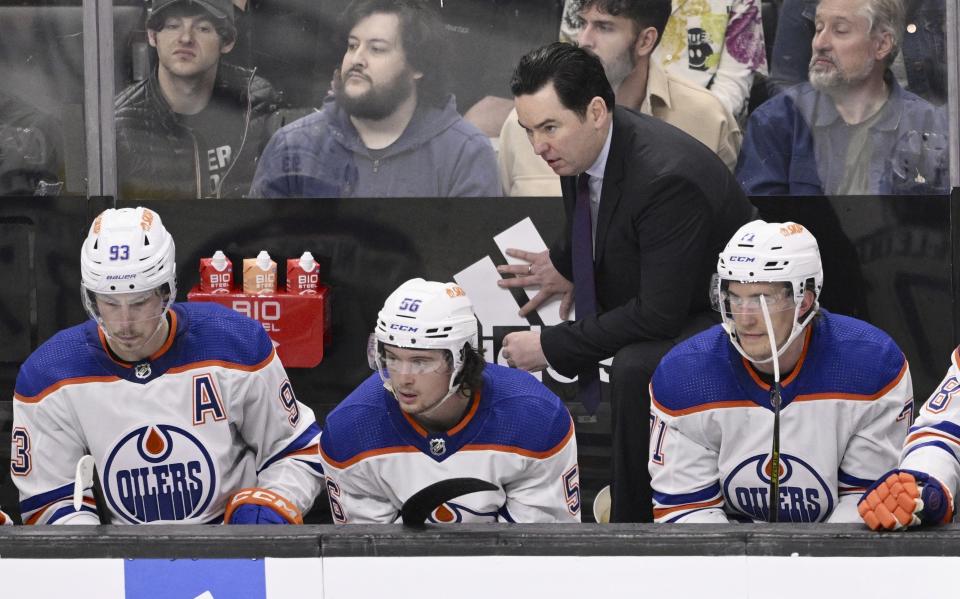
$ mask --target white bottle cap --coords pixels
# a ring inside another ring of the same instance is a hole
[[[218,249],[213,255],[211,263],[217,271],[224,271],[228,265],[227,259],[223,252]]]
[[[299,260],[299,264],[302,269],[306,272],[310,272],[316,268],[317,264],[310,251],[305,251],[302,255]]]
[[[257,257],[257,266],[262,270],[267,270],[270,268],[271,258],[266,250],[261,250]]]

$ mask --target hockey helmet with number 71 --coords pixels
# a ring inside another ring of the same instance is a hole
[[[724,328],[738,352],[749,360],[756,361],[744,352],[739,342],[733,316],[737,309],[728,292],[729,282],[752,283],[786,283],[784,309],[794,310],[793,326],[790,334],[775,354],[780,355],[800,334],[818,311],[818,301],[823,283],[823,272],[818,245],[814,236],[803,226],[793,222],[773,223],[757,220],[746,224],[737,231],[719,255],[716,283],[711,291],[713,307],[721,313]],[[814,294],[813,306],[804,314],[800,314],[804,293],[809,290]],[[775,298],[767,301],[771,311],[775,310]],[[759,363],[772,361],[773,356]]]

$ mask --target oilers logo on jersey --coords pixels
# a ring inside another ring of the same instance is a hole
[[[474,522],[498,522],[498,510],[486,512],[471,509],[460,503],[450,502],[445,502],[432,511],[427,520],[432,523],[461,523],[465,521]]]
[[[834,507],[834,497],[824,479],[805,461],[795,456],[780,453],[779,517],[781,522],[818,522],[822,515],[831,513]],[[769,454],[760,454],[751,457],[739,463],[724,480],[723,492],[729,506],[752,520],[768,521],[770,506],[769,500],[771,465]]]
[[[198,439],[183,429],[176,426],[161,424],[140,427],[123,436],[110,450],[103,471],[103,487],[106,498],[114,511],[131,523],[183,520],[198,517],[203,514],[212,499],[217,480],[212,457]]]

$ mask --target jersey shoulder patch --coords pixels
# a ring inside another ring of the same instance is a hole
[[[850,317],[830,313],[824,310],[819,318],[814,321],[814,335],[799,382],[803,388],[796,391],[801,394],[831,394],[865,396],[876,395],[900,378],[906,367],[906,358],[893,339],[882,330],[866,322]]]
[[[505,446],[522,450],[531,454],[540,454],[551,451],[568,438],[572,431],[572,421],[569,411],[559,398],[532,375],[524,371],[488,363],[483,372],[484,384],[481,396],[480,417],[484,419],[484,426],[469,443],[484,445]]]
[[[193,302],[182,304],[174,304],[173,309],[177,313],[179,324],[177,334],[177,343],[181,344],[179,360],[188,363],[206,361],[222,361],[245,366],[253,366],[259,364],[268,358],[273,351],[273,344],[262,325],[257,321],[221,305],[208,302]]]
[[[385,407],[385,401],[396,401],[385,388],[378,374],[374,373],[355,389],[327,415],[320,441],[322,451],[328,459],[340,463],[346,463],[363,454],[379,450],[408,444],[400,436],[392,423],[389,411]]]
[[[33,352],[21,366],[16,381],[15,392],[18,397],[34,397],[65,380],[105,377],[114,378],[109,372],[105,371],[95,356],[101,351],[96,324],[92,319],[83,323],[58,332]]]
[[[727,334],[719,324],[678,344],[665,355],[655,371],[651,381],[653,400],[666,411],[674,413],[700,408],[706,408],[710,404],[745,399],[732,369],[730,352],[739,356],[729,340]]]

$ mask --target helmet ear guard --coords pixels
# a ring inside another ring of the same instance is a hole
[[[716,278],[711,285],[711,304],[721,315],[724,328],[737,351],[747,359],[757,363],[769,362],[780,355],[800,335],[819,309],[819,298],[823,283],[823,271],[817,242],[813,235],[801,225],[792,222],[772,223],[757,220],[743,226],[734,235],[719,255]],[[770,358],[758,361],[747,355],[740,344],[734,322],[735,307],[731,303],[727,290],[731,282],[748,283],[786,283],[794,312],[792,331],[789,336]],[[801,315],[805,293],[810,290],[814,296],[813,305]]]

